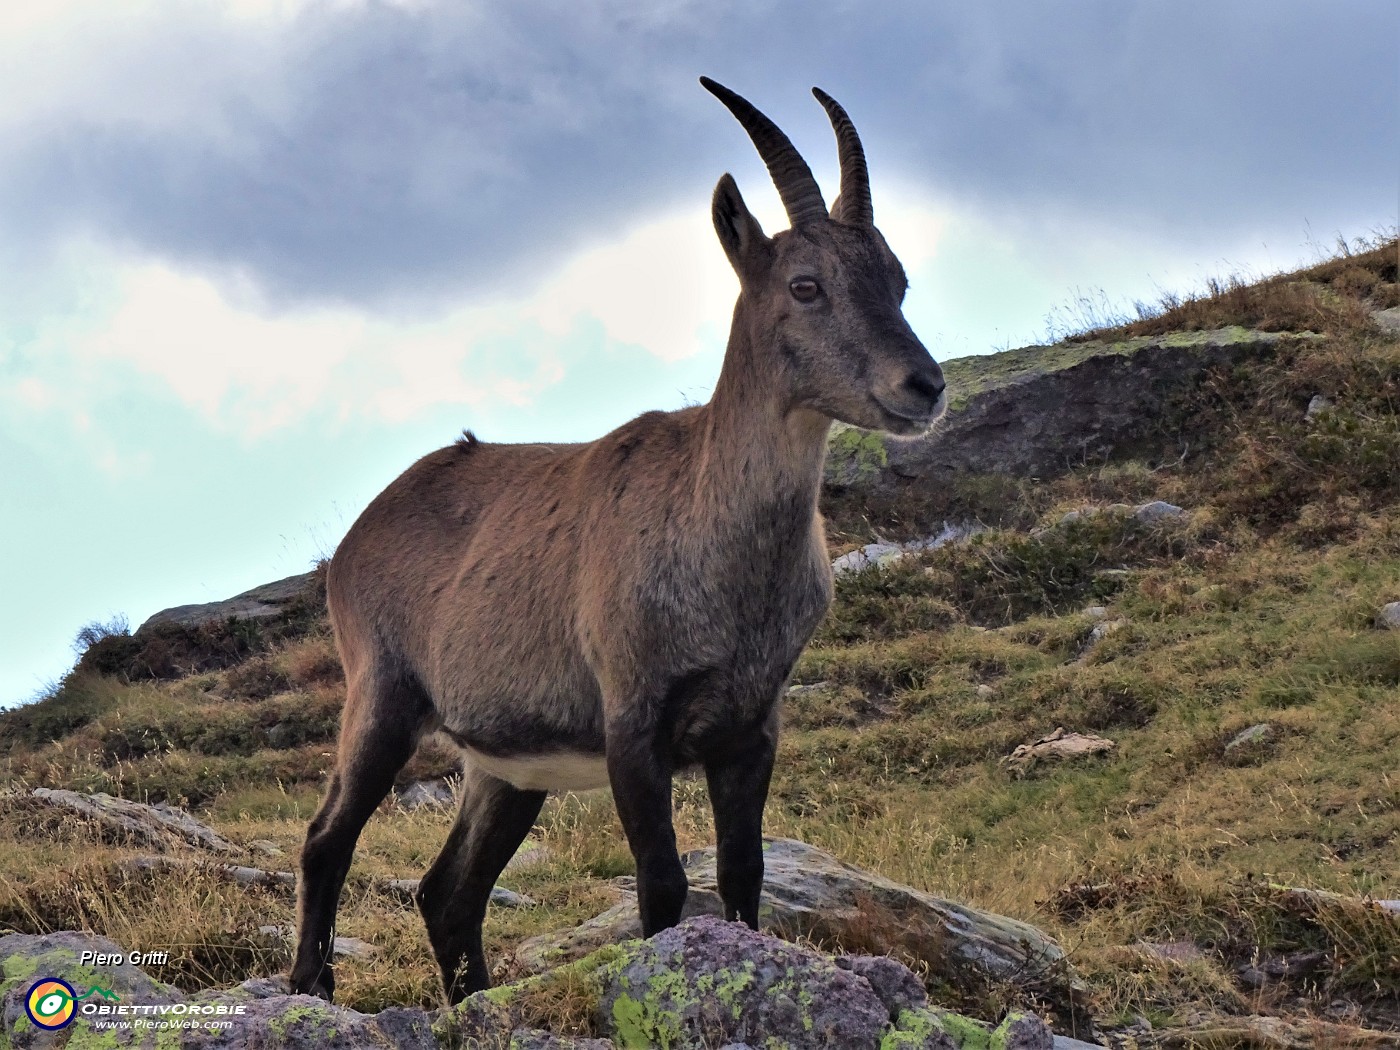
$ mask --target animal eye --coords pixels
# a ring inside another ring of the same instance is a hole
[[[821,291],[819,284],[811,278],[798,278],[790,281],[790,291],[794,298],[801,302],[810,302],[817,298]]]

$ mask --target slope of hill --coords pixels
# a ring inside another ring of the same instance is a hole
[[[948,364],[959,397],[950,433],[991,397],[1072,389],[1074,370],[1106,356],[1129,359],[1144,384],[1163,348],[1234,345],[1242,352],[1210,352],[1161,395],[1152,423],[1074,454],[1061,447],[1018,476],[981,461],[912,469],[877,438],[841,433],[834,460],[867,468],[837,472],[827,502],[833,556],[876,539],[913,540],[959,522],[982,531],[839,579],[836,604],[796,671],[766,826],[891,878],[1040,925],[1066,946],[1106,1030],[1188,1032],[1230,1018],[1274,1014],[1400,1029],[1400,915],[1366,902],[1400,897],[1400,629],[1385,629],[1381,609],[1400,598],[1400,345],[1396,242],[1255,284],[1230,283],[1122,328],[1058,345]],[[269,619],[156,625],[96,642],[50,697],[0,715],[0,777],[14,786],[66,787],[191,806],[227,837],[296,852],[331,756],[343,686],[314,581],[304,597]],[[228,984],[286,968],[288,950],[257,930],[294,921],[286,887],[241,887],[175,870],[131,870],[132,843],[106,841],[77,822],[6,819],[0,826],[0,933],[89,928],[134,948],[180,942],[156,977],[189,987]],[[382,949],[341,964],[339,998],[358,1009],[436,1001],[436,971],[419,919],[375,888],[375,880],[419,876],[444,839],[451,815],[433,807],[407,812],[386,805],[364,834],[339,928]],[[630,872],[631,860],[606,792],[551,799],[535,833],[548,858],[503,880],[540,901],[538,909],[492,912],[486,933],[507,977],[511,951],[524,936],[581,922],[613,902],[609,879]],[[1059,727],[1112,740],[1108,754],[1012,771],[1003,757]],[[713,840],[702,778],[677,782],[676,811],[683,848]],[[451,753],[429,743],[405,773],[404,783],[450,772]],[[1156,499],[1183,509],[1154,517],[1130,511]],[[1021,994],[1010,988],[983,992],[985,1011]],[[13,797],[0,802],[14,818],[30,813]],[[1228,330],[1230,340],[1180,335]],[[955,1004],[966,993],[932,988]]]

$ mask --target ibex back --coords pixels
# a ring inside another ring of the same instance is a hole
[[[671,819],[671,781],[676,770],[699,765],[706,775],[716,825],[719,889],[727,916],[756,927],[763,870],[761,823],[778,736],[777,703],[793,665],[829,605],[833,584],[816,500],[831,420],[908,435],[922,432],[943,412],[942,373],[901,315],[907,278],[873,221],[865,158],[853,126],[837,102],[814,88],[836,131],[841,167],[841,192],[830,213],[807,165],[783,132],[743,98],[702,77],[748,131],[777,186],[792,229],[766,237],[727,173],[712,195],[713,224],[741,285],[720,378],[710,403],[669,413],[649,412],[588,445],[496,445],[465,438],[416,462],[368,506],[338,547],[328,572],[328,602],[348,685],[337,764],[300,858],[299,944],[290,979],[295,991],[332,996],[331,945],[337,903],[359,833],[425,732],[441,731],[459,744],[465,756],[462,806],[443,850],[421,882],[418,901],[450,1002],[490,984],[480,931],[492,885],[530,829],[549,791],[610,786],[635,860],[642,930],[648,936],[679,921],[687,891]]]

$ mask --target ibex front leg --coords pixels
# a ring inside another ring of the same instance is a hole
[[[607,727],[607,769],[616,807],[636,863],[639,907],[644,937],[675,925],[680,919],[689,887],[679,859],[672,820],[672,762],[654,724],[642,725],[623,717]]]
[[[759,903],[764,874],[762,821],[777,744],[777,708],[766,723],[740,746],[735,746],[704,764],[715,821],[717,848],[717,881],[726,919],[742,921],[754,930],[758,929]]]

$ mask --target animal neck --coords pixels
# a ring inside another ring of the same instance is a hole
[[[815,512],[831,420],[824,414],[793,404],[793,397],[776,364],[778,347],[765,345],[746,323],[742,302],[736,309],[724,364],[713,396],[708,405],[699,489],[708,498],[737,509],[748,507],[768,518],[777,507],[789,508],[792,514],[811,516]]]

